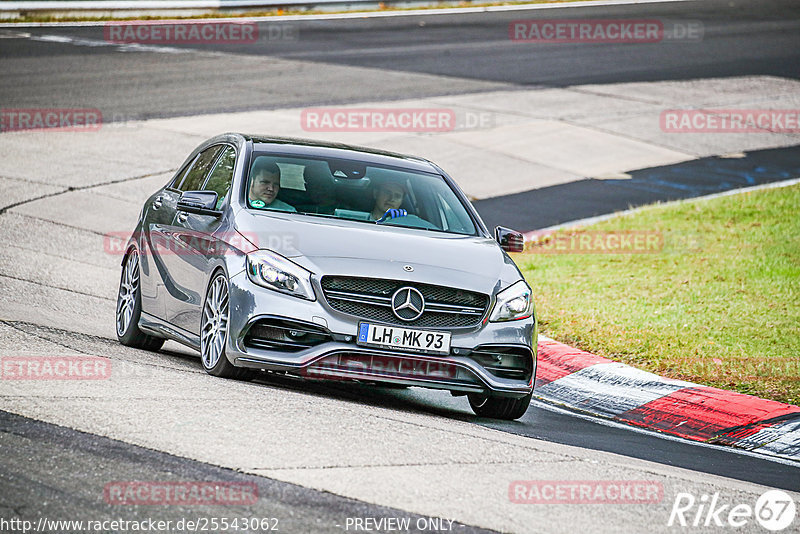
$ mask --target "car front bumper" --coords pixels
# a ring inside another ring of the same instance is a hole
[[[368,321],[333,310],[324,299],[317,279],[312,280],[318,300],[310,301],[266,289],[251,282],[244,271],[230,277],[230,315],[227,357],[236,366],[285,372],[313,378],[369,381],[441,389],[465,393],[488,393],[499,396],[521,397],[531,393],[536,367],[536,323],[534,318],[499,323],[483,322],[477,327],[451,329],[451,350],[449,355],[431,355],[359,346],[356,342],[359,322]],[[285,319],[300,324],[312,325],[329,334],[329,339],[316,345],[291,351],[272,350],[248,345],[245,340],[250,329],[261,321],[280,321]],[[477,356],[494,347],[503,347],[521,354],[529,354],[528,372],[518,378],[500,377],[491,365],[482,365]]]

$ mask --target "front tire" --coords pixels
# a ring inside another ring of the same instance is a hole
[[[498,397],[480,394],[468,394],[469,404],[477,416],[483,417],[507,420],[514,420],[523,416],[528,409],[532,396],[532,392],[521,398],[505,397]]]
[[[139,254],[136,249],[132,249],[126,256],[121,276],[116,311],[116,330],[119,342],[124,345],[145,350],[158,351],[166,341],[162,338],[148,335],[141,331],[138,326],[141,315],[141,290],[140,285]]]
[[[218,271],[212,278],[205,296],[201,319],[200,340],[200,348],[202,364],[207,373],[217,377],[238,379],[249,378],[252,374],[249,369],[236,367],[228,361],[225,352],[229,334],[229,283],[227,277],[222,271]]]

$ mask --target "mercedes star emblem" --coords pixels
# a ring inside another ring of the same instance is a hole
[[[404,287],[397,290],[392,297],[392,309],[396,317],[405,321],[412,321],[420,317],[424,311],[425,303],[422,294],[416,289],[412,287]]]

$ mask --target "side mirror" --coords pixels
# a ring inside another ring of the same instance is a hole
[[[187,191],[182,193],[177,203],[178,210],[196,214],[219,216],[221,212],[216,209],[217,199],[217,193],[213,191]]]
[[[507,252],[524,252],[524,238],[522,233],[503,227],[497,226],[495,229],[495,240],[499,243],[501,248]]]

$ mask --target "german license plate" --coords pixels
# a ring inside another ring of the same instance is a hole
[[[378,325],[367,323],[359,323],[359,333],[357,343],[364,346],[399,349],[415,352],[448,355],[450,351],[450,343],[451,333],[443,332],[409,329],[393,326]]]

